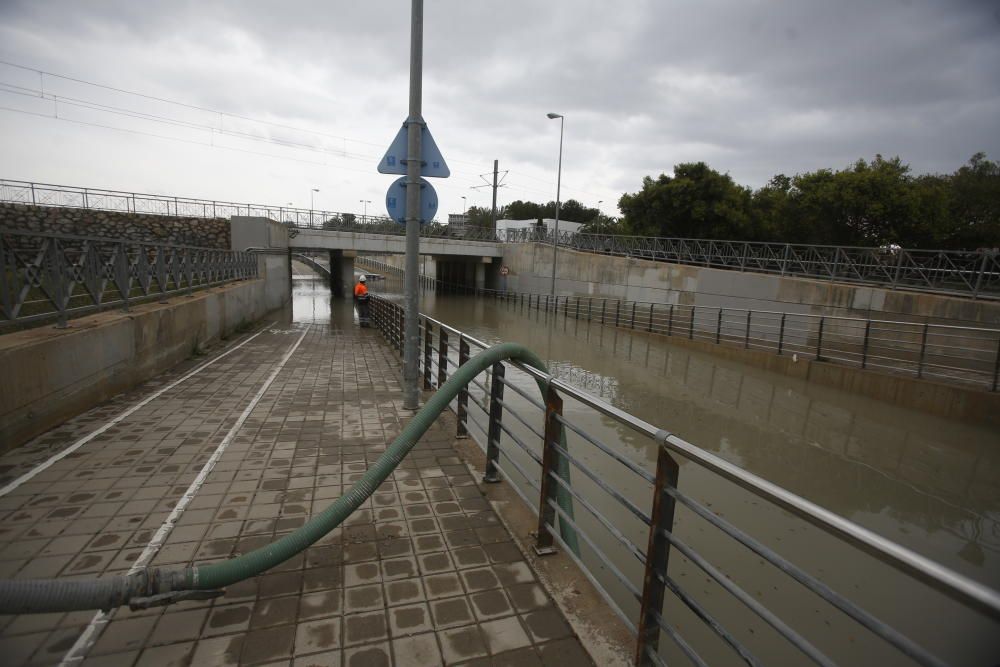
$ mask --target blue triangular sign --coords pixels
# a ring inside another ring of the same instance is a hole
[[[421,133],[421,176],[446,178],[450,176],[450,171],[425,123]],[[378,166],[378,173],[406,175],[407,141],[407,125],[404,123],[391,144]]]

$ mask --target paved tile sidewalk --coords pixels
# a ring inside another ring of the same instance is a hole
[[[260,577],[230,587],[223,598],[139,612],[118,610],[88,653],[84,665],[401,665],[592,665],[452,447],[454,420],[448,415],[441,417],[392,477],[342,526],[309,549]],[[245,553],[297,528],[363,475],[410,416],[401,406],[400,363],[374,332],[311,324],[303,340],[237,434],[153,560],[153,565],[204,563]],[[158,399],[0,500],[0,577],[92,576],[124,572],[133,563],[304,327],[273,329]],[[0,618],[0,652],[6,664],[44,665],[59,663],[92,619],[92,612]],[[7,482],[142,398],[138,391],[75,419],[0,459],[0,483]],[[158,386],[181,375],[179,370],[153,383]]]

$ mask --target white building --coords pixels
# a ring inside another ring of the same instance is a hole
[[[514,230],[538,227],[539,223],[538,220],[532,219],[526,220],[498,220],[496,224],[497,234],[501,239],[505,237],[507,230]],[[559,220],[559,232],[578,232],[584,223],[581,223]],[[554,227],[555,223],[555,219],[542,219],[542,224],[549,233]]]

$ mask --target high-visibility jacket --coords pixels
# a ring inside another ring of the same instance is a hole
[[[367,287],[362,283],[357,283],[354,289],[354,296],[359,297],[366,296],[368,293]]]

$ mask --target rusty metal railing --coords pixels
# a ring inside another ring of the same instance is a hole
[[[796,628],[796,620],[772,609],[761,596],[732,579],[718,560],[720,554],[702,552],[676,530],[675,513],[681,509],[745,549],[861,628],[872,641],[917,664],[937,667],[949,663],[921,645],[927,639],[910,637],[862,606],[856,594],[846,595],[806,569],[817,563],[797,564],[680,487],[680,461],[684,461],[817,528],[840,544],[854,548],[907,577],[913,586],[925,586],[990,619],[994,634],[1000,629],[1000,593],[955,572],[710,453],[660,427],[653,425],[555,378],[517,364],[497,364],[468,385],[452,404],[458,420],[457,437],[472,436],[485,452],[484,483],[511,480],[510,488],[538,515],[535,551],[550,554],[557,546],[574,561],[636,637],[634,661],[636,665],[663,665],[667,642],[695,665],[705,665],[702,645],[684,634],[678,621],[665,612],[667,600],[675,600],[714,637],[731,660],[758,666],[753,639],[698,596],[702,585],[678,575],[676,567],[667,567],[677,559],[710,580],[809,663],[837,665],[829,638],[810,636]],[[465,360],[490,345],[428,316],[420,315],[422,383],[426,391],[442,385]],[[582,426],[579,411],[594,412],[627,434],[628,442],[638,439],[656,448],[654,469]],[[372,320],[395,350],[403,350],[403,308],[389,299],[373,297]],[[566,545],[556,528],[557,524],[570,526],[579,538],[579,550]],[[594,463],[597,456],[624,474],[623,481],[617,484]],[[573,517],[555,501],[555,489],[570,494],[576,509]],[[541,403],[524,387],[538,380],[549,387]],[[560,464],[571,467],[575,482],[555,472]],[[555,435],[561,429],[572,436],[564,447]],[[526,374],[527,383],[514,380],[516,374]],[[924,608],[920,614],[934,614],[934,609]],[[610,593],[612,583],[621,595]]]

